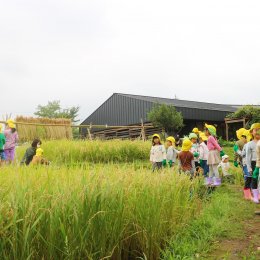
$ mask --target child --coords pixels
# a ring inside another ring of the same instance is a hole
[[[36,151],[36,156],[35,154],[32,160],[32,165],[49,165],[50,162],[44,158],[43,157],[43,149],[39,147],[38,147]]]
[[[253,198],[253,202],[258,203],[259,203],[259,188],[258,183],[259,179],[260,163],[260,126],[259,129],[256,131],[255,138],[256,139],[258,140],[256,146],[256,166],[254,172],[253,170],[252,183],[252,188]]]
[[[168,163],[170,167],[173,167],[176,161],[177,156],[178,152],[175,148],[175,138],[171,136],[166,139],[167,143],[167,151],[166,158]]]
[[[41,143],[42,142],[38,139],[34,139],[31,145],[32,146],[27,149],[21,162],[21,164],[29,165],[33,159],[33,158],[36,154],[36,149],[40,147]]]
[[[235,167],[242,166],[242,151],[244,146],[247,142],[247,136],[249,131],[243,128],[240,128],[240,129],[236,131],[236,133],[238,140],[235,144],[234,149],[234,165]]]
[[[152,168],[153,172],[162,168],[162,166],[166,166],[166,151],[164,145],[161,144],[160,137],[158,134],[154,134],[152,138],[152,147],[150,153],[150,160],[152,163]]]
[[[201,131],[199,131],[199,130],[196,126],[194,129],[193,127],[192,133],[195,133],[197,136],[198,139],[201,133]]]
[[[205,124],[205,133],[208,138],[207,145],[207,146],[209,150],[208,162],[209,168],[209,177],[206,181],[206,184],[211,185],[217,186],[221,185],[221,180],[219,177],[218,166],[220,162],[220,155],[223,156],[225,155],[216,138],[217,133],[216,132],[216,128],[212,125]]]
[[[4,151],[6,158],[7,162],[11,163],[12,162],[14,161],[15,153],[15,147],[18,141],[18,135],[15,126],[14,122],[12,119],[8,119],[6,123],[6,128],[4,132],[4,133],[6,140]]]
[[[218,167],[222,169],[223,177],[227,182],[232,183],[234,182],[234,177],[233,175],[229,173],[230,168],[229,157],[228,155],[224,155],[223,157],[222,155],[222,159]]]
[[[251,195],[250,189],[252,185],[252,191],[256,196],[257,190],[257,183],[254,179],[254,182],[252,182],[252,175],[256,167],[256,149],[257,143],[260,138],[260,134],[259,136],[258,131],[260,128],[260,123],[255,123],[251,126],[250,130],[253,140],[248,143],[246,147],[246,161],[248,173],[248,177],[246,179],[244,191],[244,193],[248,199]],[[254,194],[253,197],[255,197]]]
[[[209,172],[209,167],[207,163],[208,159],[209,151],[207,145],[207,141],[208,139],[204,133],[200,133],[199,144],[200,142],[199,149],[199,155],[200,165],[203,170],[203,173],[204,177],[207,177]]]
[[[1,166],[3,161],[5,161],[4,144],[5,146],[5,137],[3,133],[2,132],[2,126],[0,123],[0,166]]]
[[[190,150],[192,146],[192,142],[187,138],[183,140],[182,149],[178,156],[180,165],[179,166],[179,171],[180,173],[184,172],[186,174],[190,175],[190,176],[192,179],[195,171],[195,166],[194,157],[193,153],[190,152]]]
[[[194,158],[195,166],[196,170],[200,165],[199,164],[199,151],[198,136],[194,133],[190,133],[189,138],[192,143],[191,152],[192,154],[193,152]]]

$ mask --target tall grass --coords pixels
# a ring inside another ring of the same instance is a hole
[[[52,168],[8,167],[1,169],[0,186],[0,259],[126,259],[144,256],[148,259],[159,259],[161,249],[172,236],[193,218],[200,209],[201,201],[197,194],[200,187],[198,180],[191,182],[188,177],[184,175],[180,176],[167,171],[160,174],[153,174],[149,171],[141,170],[136,171],[130,166],[109,165],[105,167],[97,166],[89,166],[85,169]]]
[[[145,160],[145,161],[149,160],[149,156],[151,144],[150,142],[134,141],[123,141],[119,140],[103,141],[99,140],[91,141],[85,141],[79,140],[75,141],[67,140],[59,140],[57,141],[51,141],[43,142],[42,146],[44,150],[45,155],[49,160],[58,164],[70,164],[70,165],[89,162],[94,163],[106,163],[110,162],[121,163],[126,163],[136,161]],[[28,146],[28,145],[17,148],[19,160]]]

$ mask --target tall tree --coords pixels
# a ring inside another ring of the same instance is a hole
[[[152,124],[156,127],[163,128],[166,132],[166,133],[170,135],[175,133],[175,132],[180,130],[184,125],[183,122],[183,118],[181,113],[177,111],[175,107],[173,106],[168,105],[164,104],[160,105],[158,104],[153,107],[153,108],[148,114],[148,120],[152,122]]]
[[[38,105],[38,106],[35,113],[34,112],[35,115],[40,117],[55,118],[64,118],[71,119],[74,123],[79,121],[77,119],[80,107],[79,106],[75,106],[68,108],[61,108],[60,102],[59,100],[55,100],[53,101],[49,101],[47,105]]]

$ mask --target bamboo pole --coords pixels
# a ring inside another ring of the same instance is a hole
[[[49,127],[56,126],[62,126],[76,128],[89,128],[91,126],[91,128],[101,128],[99,129],[108,128],[129,128],[127,129],[134,128],[141,128],[143,127],[138,125],[132,126],[116,126],[100,125],[90,125],[92,124],[86,125],[77,125],[59,124],[48,124],[38,123],[20,122],[15,122],[15,124],[19,125],[23,125],[40,126],[51,126]],[[144,125],[144,128],[154,128],[153,126],[149,125]],[[5,124],[6,124],[6,121],[0,121],[0,123]]]

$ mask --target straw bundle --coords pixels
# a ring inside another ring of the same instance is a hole
[[[72,132],[71,121],[70,119],[66,119],[60,118],[62,119],[39,118],[17,116],[15,122],[16,120],[16,127],[19,135],[19,139],[22,141],[29,141],[35,138],[38,138],[46,140],[63,139],[71,139],[72,137]],[[27,124],[30,123],[30,125]]]

